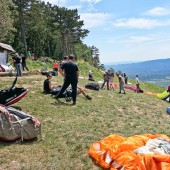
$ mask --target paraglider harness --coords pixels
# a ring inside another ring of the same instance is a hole
[[[72,89],[69,87],[68,87],[63,94],[61,94],[59,98],[65,98],[66,102],[70,102],[72,99]],[[57,86],[57,87],[51,90],[50,93],[50,94],[56,98],[57,98],[58,95],[61,90],[62,86]]]
[[[3,90],[0,91],[0,104],[2,104],[6,106],[10,105],[14,103],[15,103],[20,100],[27,94],[28,90],[29,89],[15,87],[15,85],[17,81],[17,76],[13,82],[12,86],[10,88]]]

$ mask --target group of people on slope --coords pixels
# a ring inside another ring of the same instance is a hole
[[[102,90],[106,84],[107,90],[109,90],[112,86],[114,76],[114,72],[110,69],[109,69],[104,73],[103,78],[104,80],[102,85],[101,88]],[[117,72],[116,74],[118,78],[119,86],[119,93],[120,95],[123,91],[123,94],[126,94],[124,87],[125,84],[128,84],[128,78],[125,73],[122,74],[121,72]],[[135,79],[136,85],[136,92],[138,93],[142,92],[141,91],[139,84],[140,85],[139,77],[137,74]]]
[[[126,94],[124,87],[124,84],[128,84],[124,81],[126,81],[126,74],[124,77],[125,72],[124,74],[118,73],[117,73],[119,84],[119,93],[120,95],[123,90],[123,94]],[[140,89],[140,82],[139,77],[137,74],[135,80],[136,88],[136,92],[139,93],[143,92],[144,91]]]
[[[109,90],[111,86],[109,86],[113,83],[114,73],[111,69],[108,69],[103,75],[103,83],[101,87],[102,90],[106,84],[107,90]]]
[[[64,82],[62,87],[56,98],[59,99],[69,86],[71,85],[72,91],[72,92],[71,96],[73,101],[73,105],[77,104],[76,103],[76,99],[78,94],[82,93],[88,100],[89,100],[93,99],[88,95],[86,94],[86,90],[84,88],[78,87],[79,70],[77,64],[73,61],[75,61],[74,56],[70,55],[69,57],[65,56],[59,68],[58,69],[59,73],[64,77]],[[50,94],[50,92],[54,87],[51,86],[51,81],[52,75],[48,73],[47,78],[44,82],[44,93]]]
[[[12,58],[14,66],[16,70],[18,78],[19,77],[23,76],[22,75],[22,71],[24,71],[26,69],[28,72],[29,70],[26,64],[27,57],[26,56],[22,54],[20,56],[17,52]]]

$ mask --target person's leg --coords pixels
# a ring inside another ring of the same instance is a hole
[[[139,84],[136,84],[136,91],[138,94],[139,90]]]
[[[124,93],[122,94],[126,94],[124,87],[124,83],[122,86],[122,89]]]
[[[16,76],[19,76],[19,73],[18,64],[15,64],[15,68],[17,73]]]
[[[19,64],[19,75],[21,78],[22,74],[22,66],[23,65]]]
[[[29,70],[27,66],[25,62],[25,67],[28,72]]]
[[[21,76],[22,75],[21,72],[21,64],[16,64],[16,66],[17,76]]]
[[[85,90],[83,88],[77,87],[78,90],[77,93],[80,94],[82,93],[88,100],[90,100],[93,98],[91,97],[90,96],[86,94]]]
[[[70,81],[66,80],[64,80],[64,83],[61,89],[56,98],[57,98],[57,99],[61,97],[62,93],[63,94],[70,84]]]
[[[76,104],[77,91],[77,87],[78,81],[76,79],[72,79],[74,80],[71,80],[72,92],[73,105],[74,104]]]
[[[121,94],[121,86],[123,85],[119,84],[119,94]]]
[[[22,63],[22,68],[24,72],[25,63]]]
[[[106,82],[106,80],[104,80],[103,84],[102,84],[101,88],[102,90]]]
[[[107,90],[109,90],[109,81],[110,80],[106,81],[107,85]]]

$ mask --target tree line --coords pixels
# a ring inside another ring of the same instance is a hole
[[[23,54],[28,55],[28,51],[34,53],[39,57],[49,57],[55,59],[60,60],[66,55],[73,54],[79,59],[83,59],[96,67],[100,65],[99,54],[99,50],[94,46],[88,46],[83,43],[83,39],[88,36],[89,30],[83,29],[84,21],[80,20],[80,16],[77,9],[69,9],[64,7],[60,7],[55,5],[38,0],[0,0],[0,9],[1,13],[0,18],[0,42],[11,44],[14,49],[18,52]]]

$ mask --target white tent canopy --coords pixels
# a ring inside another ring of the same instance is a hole
[[[13,52],[15,52],[15,50],[9,45],[2,43],[0,43],[0,48],[1,48],[8,51]]]
[[[8,65],[7,64],[7,53],[10,52],[15,52],[15,50],[9,45],[2,43],[0,43],[0,49],[2,49],[0,53],[0,64],[5,70],[6,71],[10,70],[9,69]]]

